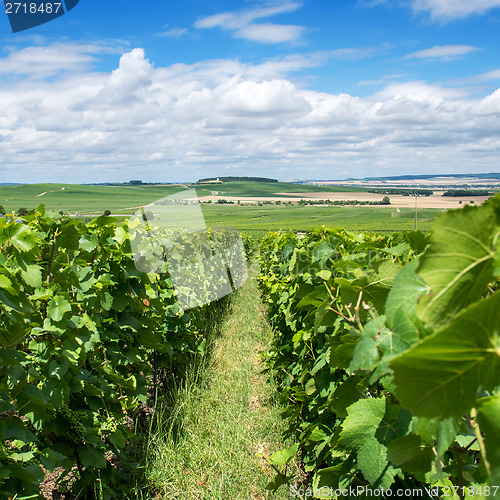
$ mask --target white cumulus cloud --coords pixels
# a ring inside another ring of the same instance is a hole
[[[478,99],[465,90],[417,81],[392,83],[376,94],[366,97],[315,91],[302,88],[290,79],[290,72],[320,63],[326,55],[292,56],[255,65],[232,60],[214,60],[156,68],[141,48],[136,48],[122,55],[115,70],[108,73],[85,71],[58,74],[48,81],[27,79],[0,85],[0,182],[55,181],[81,182],[120,181],[136,178],[147,180],[180,181],[227,173],[239,175],[264,175],[281,178],[336,178],[414,172],[473,172],[497,170],[500,152],[500,90]]]
[[[55,43],[51,45],[26,47],[20,50],[13,50],[6,56],[0,59],[0,75],[26,75],[32,78],[45,78],[59,73],[63,71],[81,71],[90,68],[96,60],[96,56],[105,53],[118,53],[118,48],[102,44],[80,44],[72,42],[70,43]]]
[[[453,20],[466,18],[475,15],[483,15],[496,8],[500,8],[500,0],[358,0],[358,4],[365,7],[376,7],[380,6],[392,8],[407,7],[411,8],[416,13],[429,14],[430,19],[441,22],[448,22]]]

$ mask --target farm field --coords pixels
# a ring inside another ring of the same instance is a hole
[[[267,196],[227,196],[220,193],[207,196],[200,196],[200,201],[205,202],[216,202],[220,200],[254,204],[265,201],[286,201],[297,202],[301,200],[310,200],[314,201],[323,200],[338,201],[342,200],[346,201],[379,202],[384,198],[385,194],[381,193],[372,193],[358,189],[348,192],[309,191],[307,192],[286,192],[274,194]],[[443,196],[444,191],[434,191],[432,195],[426,196],[419,196],[417,202],[419,208],[435,208],[448,209],[459,208],[466,204],[480,204],[488,199],[490,196],[483,196],[453,197]],[[389,197],[391,201],[391,206],[400,208],[407,207],[415,207],[415,200],[414,196],[395,195],[391,194]]]
[[[310,193],[316,194],[323,193],[348,193],[366,191],[362,188],[356,187],[330,186],[317,186],[287,183],[280,182],[276,183],[269,182],[238,182],[229,182],[208,184],[200,184],[195,186],[200,197],[209,195],[213,192],[217,192],[218,196],[231,197],[273,197],[284,198],[297,197],[297,193],[303,197]]]
[[[404,231],[414,229],[415,209],[403,208],[398,212],[396,208],[381,206],[359,206],[332,207],[276,205],[255,206],[222,205],[214,204],[201,206],[208,226],[219,227],[225,226],[248,232],[257,237],[263,235],[269,230],[284,230],[307,231],[312,228],[324,225],[328,227],[342,227],[352,231]],[[429,230],[432,222],[437,215],[443,211],[442,209],[423,209],[418,211],[418,229],[425,231]]]
[[[22,207],[32,209],[43,203],[47,209],[75,213],[101,213],[105,210],[113,211],[127,209],[126,212],[131,213],[139,206],[151,203],[158,199],[171,195],[183,189],[180,185],[152,186],[110,186],[63,184],[28,184],[13,186],[0,186],[0,205],[4,206],[7,211],[15,211]]]
[[[229,182],[222,184],[215,184],[196,188],[207,224],[214,227],[226,226],[250,232],[255,236],[261,236],[268,230],[289,230],[306,231],[322,225],[329,227],[344,227],[349,230],[390,231],[414,230],[414,197],[395,195],[391,196],[391,206],[307,206],[266,204],[259,207],[258,202],[293,202],[301,199],[316,200],[320,199],[343,200],[380,201],[383,195],[350,189],[281,183],[243,182]],[[50,210],[69,212],[73,215],[85,215],[94,216],[110,209],[113,215],[126,216],[133,213],[141,206],[146,206],[157,200],[183,190],[185,186],[177,185],[111,186],[56,184],[31,184],[33,185],[0,186],[0,205],[4,206],[7,212],[16,211],[21,207],[32,209],[42,203]],[[418,198],[418,228],[427,232],[436,215],[447,208],[460,208],[460,199],[435,196]],[[235,204],[220,204],[215,202],[221,197]],[[218,188],[217,195],[205,196],[213,188]],[[485,197],[478,197],[475,203],[480,204]],[[210,204],[203,202],[213,200]],[[241,199],[241,205],[236,203]]]
[[[195,189],[201,202],[224,200],[245,203],[256,203],[260,201],[298,201],[302,199],[309,200],[355,200],[373,202],[379,201],[384,197],[384,193],[372,193],[362,187],[320,186],[280,183],[246,182],[228,182],[221,184],[191,185],[88,185],[66,184],[41,184],[7,185],[0,186],[0,202],[8,211],[17,210],[21,205],[31,209],[42,203],[49,209],[76,212],[99,212],[107,209],[122,211],[128,213],[138,207],[146,205],[187,188]],[[477,196],[460,198],[442,197],[444,190],[437,190],[430,196],[419,197],[418,204],[420,208],[458,208],[462,204],[473,202],[479,204],[486,200],[489,196]],[[414,196],[390,195],[391,205],[398,207],[414,207]]]
[[[333,186],[341,184],[342,186],[372,188],[397,187],[409,188],[414,187],[422,188],[426,187],[432,189],[447,189],[451,186],[456,188],[460,186],[471,187],[477,186],[500,187],[500,179],[498,174],[493,173],[489,174],[476,174],[432,175],[426,175],[418,176],[406,175],[400,176],[358,179],[350,179],[339,181],[311,181],[310,184],[317,186]]]
[[[17,210],[22,206],[31,209],[42,203],[49,209],[76,212],[96,213],[107,210],[131,213],[138,207],[149,204],[157,200],[183,190],[187,186],[175,185],[146,185],[136,186],[124,185],[118,186],[98,185],[52,184],[28,184],[24,185],[10,185],[0,186],[0,202],[8,211]],[[233,182],[224,184],[222,190],[221,185],[214,184],[209,187],[194,186],[200,198],[210,195],[212,191],[216,191],[225,196],[237,197],[288,198],[290,193],[321,193],[325,191],[331,193],[360,191],[352,188],[304,186],[284,183]]]

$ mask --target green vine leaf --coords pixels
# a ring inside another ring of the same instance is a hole
[[[387,325],[401,341],[401,348],[407,349],[417,342],[420,335],[420,322],[417,317],[416,311],[419,298],[429,293],[430,289],[429,287],[416,272],[419,265],[419,259],[415,260],[405,265],[404,267],[395,278],[393,287],[389,293],[385,307],[385,313],[387,317]]]
[[[23,279],[26,283],[34,288],[40,288],[42,284],[42,271],[40,267],[36,265],[30,265],[21,271]]]
[[[391,366],[394,371],[394,379],[397,395],[402,406],[411,410],[415,415],[427,417],[459,417],[467,413],[475,404],[480,391],[493,389],[500,381],[500,293],[495,293],[488,298],[475,304],[460,315],[445,328],[434,335],[425,339],[419,344],[402,355],[392,360]]]
[[[494,280],[495,254],[499,243],[500,229],[498,224],[499,208],[492,202],[479,207],[464,207],[463,209],[450,211],[438,217],[434,223],[432,243],[422,257],[418,273],[432,290],[432,294],[421,299],[418,309],[418,314],[426,323],[435,327],[441,327],[445,325],[463,309],[481,298],[487,290],[488,284]]]
[[[386,400],[383,396],[382,398],[369,398],[358,401],[351,405],[347,410],[348,414],[343,423],[339,441],[339,445],[348,449],[360,448],[369,437],[374,437],[377,430],[386,412]]]
[[[389,464],[387,457],[387,447],[374,438],[369,438],[358,451],[357,460],[358,458],[358,466],[366,480],[372,485],[385,489],[389,489],[391,485],[394,481],[395,477],[400,471]]]
[[[50,318],[55,321],[58,322],[62,320],[65,313],[70,312],[72,309],[71,305],[66,298],[60,295],[58,295],[50,300],[47,307],[47,313]]]
[[[407,472],[414,474],[421,480],[425,481],[425,473],[431,470],[432,464],[434,457],[434,453],[431,446],[425,444],[420,436],[414,434],[410,434],[394,440],[388,445],[387,457],[391,463]]]
[[[10,239],[10,243],[20,252],[24,252],[26,253],[31,251],[37,247],[40,241],[34,233],[31,227],[23,224],[14,224],[9,226],[9,231],[11,234]]]
[[[12,285],[12,281],[6,276],[2,274],[0,274],[0,288],[6,290],[11,294],[15,294],[16,292],[13,287]]]

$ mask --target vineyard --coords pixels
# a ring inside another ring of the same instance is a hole
[[[497,291],[500,272],[500,200],[498,196],[484,206],[445,213],[434,224],[431,238],[417,232],[383,236],[349,233],[343,230],[318,230],[307,235],[269,234],[262,243],[260,285],[266,296],[275,337],[269,357],[274,371],[278,374],[289,434],[297,443],[273,456],[275,465],[282,467],[272,486],[288,483],[286,464],[296,455],[300,458],[315,497],[337,498],[332,492],[354,488],[361,499],[365,488],[396,491],[440,487],[440,496],[460,498],[500,496],[500,400],[497,393],[500,380],[500,295]]]
[[[500,497],[500,300],[500,196],[480,206],[446,212],[435,220],[430,234],[411,232],[389,234],[352,233],[342,229],[320,229],[306,233],[269,233],[260,241],[258,282],[275,336],[265,357],[270,375],[277,381],[290,446],[271,455],[269,463],[277,472],[267,489],[289,488],[300,498],[336,498],[352,487],[360,498],[368,498],[367,487],[393,492],[419,488],[429,497],[467,498]],[[56,472],[60,498],[128,498],[131,483],[142,480],[143,434],[153,422],[151,416],[169,388],[182,380],[195,360],[207,355],[207,341],[228,308],[226,297],[208,303],[199,297],[187,308],[182,306],[171,275],[150,267],[152,252],[161,255],[164,250],[144,247],[138,259],[132,248],[141,228],[131,232],[114,218],[102,216],[87,224],[44,211],[43,205],[20,221],[0,219],[0,499],[40,498],[40,488],[48,474]],[[189,297],[190,276],[200,272],[196,258],[183,286]],[[246,255],[250,259],[255,242],[244,237]],[[217,283],[207,283],[206,295],[213,298]],[[210,255],[210,244],[220,238],[213,236],[203,243]],[[189,250],[192,237],[185,234],[182,244]]]
[[[43,205],[23,222],[0,220],[1,259],[0,264],[0,394],[0,498],[37,498],[46,471],[58,471],[59,482],[82,498],[124,498],[128,490],[127,477],[133,477],[139,464],[140,444],[135,438],[134,431],[156,401],[156,393],[183,376],[195,356],[204,352],[208,327],[224,310],[224,299],[185,312],[178,304],[171,277],[167,273],[139,272],[131,250],[131,242],[137,238],[113,218],[103,216],[86,225],[68,218],[45,215]]]

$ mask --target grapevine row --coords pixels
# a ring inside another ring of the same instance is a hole
[[[140,272],[131,249],[131,239],[138,237],[115,219],[104,216],[86,224],[55,214],[46,214],[42,205],[22,222],[0,220],[0,499],[39,494],[39,486],[49,471],[60,471],[59,484],[71,483],[71,491],[79,493],[80,498],[93,498],[95,485],[100,484],[102,498],[125,498],[132,477],[137,473],[140,455],[134,429],[154,401],[154,391],[182,377],[194,356],[205,351],[207,323],[221,312],[222,301],[185,311],[179,306],[171,277],[167,273]]]
[[[387,490],[436,488],[447,497],[464,498],[484,488],[500,486],[500,395],[500,293],[498,289],[500,270],[500,195],[482,206],[447,212],[436,219],[430,237],[416,231],[389,235],[355,234],[339,229],[313,231],[306,235],[272,233],[265,237],[262,245],[260,286],[266,298],[275,335],[269,362],[279,384],[289,434],[297,444],[272,456],[274,465],[281,468],[270,488],[289,482],[287,464],[297,455],[309,480],[305,481],[316,498],[334,498],[332,492],[351,487],[361,492],[373,487]]]

